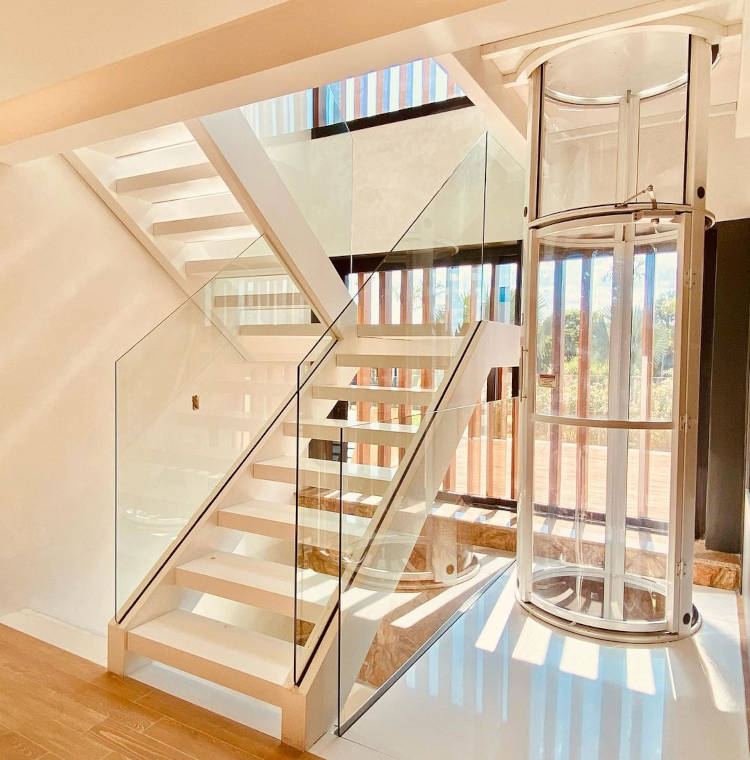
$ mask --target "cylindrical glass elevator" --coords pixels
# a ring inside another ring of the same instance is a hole
[[[692,572],[703,236],[708,217],[705,208],[706,136],[711,47],[704,39],[682,32],[644,27],[559,46],[530,76],[530,183],[527,209],[528,233],[525,253],[520,452],[522,480],[519,504],[518,595],[525,608],[553,623],[602,637],[646,639],[687,635],[700,623],[692,602]]]

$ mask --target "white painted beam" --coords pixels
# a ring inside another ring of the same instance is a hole
[[[530,49],[551,45],[556,45],[593,34],[615,30],[683,14],[693,13],[710,6],[718,4],[718,0],[702,0],[698,2],[688,2],[684,0],[658,0],[644,5],[638,5],[556,26],[544,28],[537,31],[506,38],[481,46],[481,55],[486,60],[498,58],[511,51]]]
[[[317,238],[240,109],[233,109],[187,123],[191,132],[245,212],[255,223],[320,318],[328,325],[332,324],[352,299]],[[356,314],[353,308],[348,316],[353,324]]]
[[[700,37],[713,44],[738,34],[738,25],[734,22],[725,25],[708,18],[687,14],[679,14],[652,20],[644,21],[637,17],[632,23],[617,25],[606,25],[601,28],[594,28],[587,34],[579,34],[568,39],[540,46],[526,52],[521,61],[516,64],[514,70],[503,74],[503,81],[506,86],[526,85],[532,72],[555,55],[574,47],[586,44],[591,36],[595,34],[599,36],[620,34],[640,29],[645,27],[655,31],[671,31]],[[504,70],[499,58],[494,58],[499,69]]]
[[[482,57],[480,47],[475,47],[438,57],[437,61],[461,87],[472,101],[484,114],[490,131],[499,143],[523,166],[526,158],[526,105],[517,93],[504,86],[502,78],[496,66]]]

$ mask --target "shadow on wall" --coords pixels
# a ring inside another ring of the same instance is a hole
[[[0,613],[27,607],[101,634],[114,609],[114,360],[182,300],[182,292],[61,157],[51,157],[12,167],[0,167],[3,254],[0,258],[0,332],[4,348],[0,360],[0,482],[4,498],[0,514]]]

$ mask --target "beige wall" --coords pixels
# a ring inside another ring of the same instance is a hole
[[[114,360],[182,300],[177,286],[60,157],[52,157],[15,167],[0,166],[0,342],[0,538],[0,614],[26,606],[102,634],[113,609],[114,465]]]
[[[329,256],[347,252],[349,235],[354,253],[385,252],[390,250],[409,229],[408,248],[426,248],[442,244],[478,242],[481,236],[483,161],[484,146],[476,146],[488,125],[479,109],[470,107],[321,139],[278,143],[267,149],[283,179]],[[492,150],[493,171],[488,208],[488,240],[515,240],[522,236],[523,222],[522,212],[525,182],[523,169],[500,150]],[[430,210],[420,218],[423,209],[473,148],[472,165],[467,162]]]

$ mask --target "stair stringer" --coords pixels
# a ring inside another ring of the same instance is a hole
[[[376,551],[378,534],[394,529],[414,540],[400,544],[403,570],[421,531],[450,461],[477,402],[482,386],[492,368],[518,366],[521,352],[521,330],[519,326],[483,321],[472,326],[438,392],[437,397],[405,454],[391,484],[372,519],[364,542],[368,545],[359,564],[366,565]],[[308,663],[298,689],[304,713],[284,715],[281,729],[287,741],[294,741],[294,746],[310,748],[337,719],[339,687],[343,695],[349,692],[377,632],[380,620],[357,615],[362,590],[358,585],[356,568],[351,568],[342,577],[341,610],[336,599],[330,601],[320,623],[308,639],[302,661]],[[371,606],[392,592],[368,590],[365,606]]]
[[[304,293],[321,319],[334,327],[337,332],[342,328],[352,326],[356,321],[356,309],[347,309],[351,296],[311,227],[240,108],[189,121],[185,124],[243,209],[272,246],[286,270]]]

